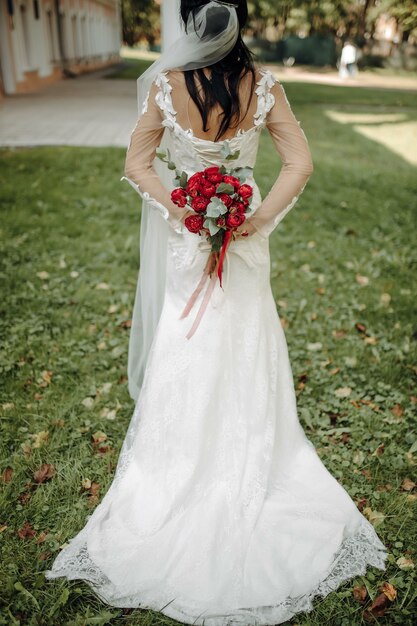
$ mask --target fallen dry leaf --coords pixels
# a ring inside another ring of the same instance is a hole
[[[25,491],[20,494],[19,493],[18,500],[19,502],[24,505],[28,503],[32,496],[32,493],[29,491]]]
[[[356,505],[360,512],[361,510],[361,513],[364,509],[369,504],[369,500],[366,498],[361,498],[358,500],[356,500]]]
[[[6,525],[0,525],[0,533],[4,532],[4,530],[5,530],[9,527]]]
[[[322,349],[323,347],[322,343],[320,342],[315,342],[313,343],[307,343],[307,350],[312,351],[318,351]]]
[[[47,534],[46,532],[42,531],[39,535],[36,541],[37,546],[38,545],[44,542],[46,538]]]
[[[89,506],[93,506],[97,504],[99,500],[99,492],[101,487],[99,483],[93,482],[90,487],[89,492],[88,500]]]
[[[349,396],[352,392],[352,389],[349,387],[343,387],[336,389],[334,393],[336,397],[340,398],[344,398]]]
[[[399,404],[395,404],[390,410],[392,414],[396,417],[402,417],[404,412],[404,411],[403,407]]]
[[[376,527],[378,526],[384,521],[385,517],[383,513],[375,510],[372,510],[371,507],[367,507],[363,509],[363,513],[373,526]]]
[[[82,483],[82,487],[84,490],[88,490],[90,489],[92,484],[90,479],[86,478],[87,479],[83,479],[81,485]]]
[[[49,273],[46,271],[41,271],[36,273],[36,276],[42,280],[47,280],[49,277]]]
[[[96,432],[92,434],[92,438],[94,446],[95,445],[97,445],[107,440],[107,436],[104,432],[100,431],[96,431]]]
[[[382,293],[380,297],[381,304],[385,306],[387,306],[390,304],[391,300],[391,295],[388,293]]]
[[[366,276],[358,274],[356,274],[356,282],[361,286],[367,286],[369,283],[369,278]]]
[[[411,558],[404,557],[400,557],[396,562],[397,566],[402,570],[407,571],[414,569],[415,565]]]
[[[388,582],[384,582],[380,588],[381,592],[385,594],[392,603],[396,598],[397,596],[397,591],[396,589],[392,584]]]
[[[21,539],[32,538],[36,535],[36,531],[32,528],[29,522],[25,522],[25,524],[21,528],[17,530],[17,534]]]
[[[416,487],[416,483],[414,483],[411,479],[407,478],[405,478],[402,483],[401,485],[401,489],[405,491],[411,491]]]
[[[354,587],[353,592],[354,599],[358,602],[362,604],[364,604],[366,600],[367,596],[367,590],[365,585],[361,585],[361,586]]]
[[[376,449],[373,454],[376,456],[380,457],[384,453],[385,445],[384,443],[381,443]]]
[[[377,412],[381,410],[379,406],[370,401],[364,399],[360,399],[360,403],[364,404],[364,405],[368,406]]]
[[[35,448],[39,448],[48,442],[49,436],[49,432],[47,431],[40,431],[40,432],[32,434],[31,436],[34,441],[33,440],[32,447]]]
[[[390,600],[384,593],[380,593],[375,599],[369,608],[365,610],[363,616],[365,621],[370,622],[374,622],[375,618],[383,617],[391,604]]]
[[[33,476],[36,483],[40,484],[45,482],[50,479],[55,475],[55,469],[53,465],[45,463],[46,464],[42,464],[40,468],[34,472]]]
[[[6,484],[10,482],[12,480],[13,474],[13,468],[9,466],[8,466],[2,471],[1,481]]]
[[[51,384],[52,379],[53,375],[53,372],[48,370],[44,370],[41,374],[41,381],[39,384],[39,388],[44,388]]]

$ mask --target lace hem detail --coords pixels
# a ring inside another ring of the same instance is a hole
[[[159,581],[149,581],[147,587],[132,595],[123,595],[122,590],[118,589],[91,560],[87,550],[85,529],[74,538],[56,558],[52,570],[45,571],[45,578],[50,579],[65,577],[69,580],[83,579],[106,604],[120,608],[134,608],[151,609],[183,622],[200,626],[265,625],[283,623],[298,613],[312,611],[314,598],[318,596],[325,597],[346,581],[366,573],[367,567],[372,566],[384,571],[387,552],[370,523],[363,520],[355,533],[343,541],[323,579],[316,588],[307,594],[295,597],[290,597],[273,605],[265,606],[244,607],[227,610],[205,607],[198,603],[178,597],[175,591],[163,583],[164,592],[152,590],[152,583],[161,586]]]

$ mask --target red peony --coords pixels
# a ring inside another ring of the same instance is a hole
[[[229,195],[225,193],[220,193],[222,194],[217,194],[217,196],[225,205],[225,206],[229,208],[232,205],[233,201],[232,197]]]
[[[251,186],[247,184],[242,184],[238,189],[238,194],[245,200],[249,199],[253,194],[253,190]]]
[[[208,198],[203,198],[205,197],[198,196],[193,199],[191,203],[192,208],[197,212],[204,212],[206,209],[210,201]]]
[[[216,184],[221,183],[223,179],[223,175],[220,172],[218,167],[211,167],[204,170],[204,174],[208,181],[209,181],[214,184]]]
[[[230,212],[227,218],[226,223],[229,228],[234,229],[238,227],[244,222],[246,218],[245,215],[239,212],[238,212],[231,214]]]
[[[180,188],[175,188],[171,193],[171,199],[176,205],[180,207],[184,207],[186,205],[187,201],[187,195],[184,189]]]
[[[216,226],[222,227],[226,225],[226,220],[224,216],[222,215],[220,215],[217,219],[216,224],[218,225]]]
[[[207,198],[211,198],[215,193],[216,189],[214,185],[208,181],[204,179],[201,182],[201,186],[200,190],[202,195]]]
[[[200,215],[191,215],[186,218],[185,217],[184,223],[186,227],[190,232],[195,233],[199,233],[203,226],[204,221],[204,217]]]
[[[203,173],[201,172],[195,172],[188,180],[188,184],[192,183],[193,185],[195,182],[199,182],[203,177]]]
[[[202,174],[201,172],[198,172],[193,175],[189,179],[187,184],[186,191],[191,197],[196,197],[199,193],[201,188]]]
[[[246,205],[242,202],[236,201],[232,204],[230,211],[235,212],[244,213],[246,209]]]
[[[231,175],[224,175],[223,177],[223,181],[224,183],[232,185],[235,189],[238,189],[241,185],[239,179]]]

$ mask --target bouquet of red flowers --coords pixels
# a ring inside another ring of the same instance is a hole
[[[205,235],[211,246],[211,251],[200,282],[183,311],[181,318],[187,316],[209,276],[210,282],[193,326],[187,336],[189,339],[195,331],[206,307],[215,284],[215,278],[217,274],[222,288],[222,271],[225,254],[231,239],[235,237],[234,231],[245,222],[253,195],[253,187],[243,181],[252,173],[252,168],[246,167],[240,167],[227,170],[223,165],[210,167],[195,173],[189,179],[186,172],[178,170],[171,159],[169,151],[165,152],[159,151],[156,156],[167,163],[169,169],[175,170],[174,184],[178,185],[171,193],[171,199],[178,206],[183,208],[187,207],[194,212],[185,219],[184,224],[188,230],[201,236]],[[226,160],[233,160],[239,157],[239,151],[232,153],[225,154]]]

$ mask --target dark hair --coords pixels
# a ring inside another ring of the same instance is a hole
[[[212,78],[208,79],[202,69],[184,71],[186,85],[189,93],[200,113],[203,123],[204,133],[209,130],[207,126],[208,115],[217,102],[223,110],[221,123],[215,138],[215,142],[225,133],[228,128],[234,128],[239,124],[241,117],[241,105],[239,99],[239,86],[242,79],[248,72],[252,74],[252,85],[249,95],[253,91],[255,84],[255,70],[252,53],[244,43],[241,34],[247,20],[248,15],[247,0],[235,0],[236,9],[240,30],[235,46],[223,59],[210,66]],[[190,14],[194,15],[197,10],[209,2],[209,0],[181,0],[180,15],[186,26]],[[198,92],[195,78],[197,74],[203,93]],[[249,96],[245,113],[242,117],[246,115],[250,102]]]

